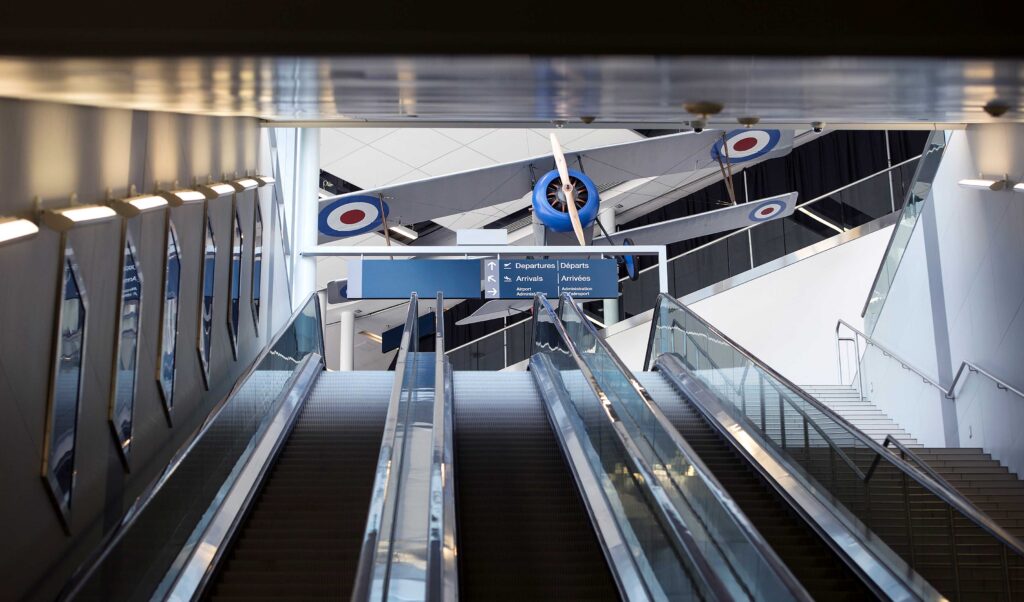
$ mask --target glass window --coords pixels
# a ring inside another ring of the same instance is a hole
[[[257,197],[254,207],[253,248],[251,279],[252,313],[257,337],[259,335],[259,327],[260,295],[262,275],[262,250],[263,224],[259,200]]]
[[[215,275],[217,248],[211,221],[207,213],[206,220],[204,254],[202,269],[202,297],[200,305],[200,312],[198,348],[205,385],[209,390],[210,380],[210,362],[212,342],[213,314],[215,283]]]
[[[165,272],[160,350],[161,350],[158,380],[163,398],[165,411],[170,423],[173,398],[176,361],[176,346],[180,290],[180,261],[178,239],[173,223],[168,215],[167,222]]]
[[[56,318],[58,328],[54,343],[54,361],[50,389],[44,452],[43,475],[53,499],[59,511],[65,531],[69,530],[75,472],[74,462],[78,407],[81,396],[87,303],[83,286],[79,275],[72,248],[65,240],[61,266],[60,292]]]
[[[115,372],[113,380],[113,391],[109,412],[109,419],[122,460],[127,470],[131,446],[134,402],[136,393],[139,331],[141,309],[142,277],[138,267],[135,248],[130,235],[126,228],[124,232],[122,262],[122,278],[118,329],[115,339]]]
[[[238,356],[237,347],[240,307],[241,261],[244,241],[241,226],[241,221],[236,207],[235,207],[233,219],[231,271],[230,276],[230,300],[228,320],[229,332],[231,337],[232,349],[235,360]]]

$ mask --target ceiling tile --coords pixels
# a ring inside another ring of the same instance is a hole
[[[455,172],[468,170],[493,165],[494,162],[486,157],[466,147],[462,147],[450,153],[420,167],[421,170],[433,176],[443,175]]]
[[[326,165],[344,157],[364,146],[362,142],[348,135],[343,131],[339,129],[323,129],[320,135],[320,161],[321,165]]]
[[[370,146],[365,146],[351,153],[343,158],[322,166],[323,169],[364,189],[382,186],[410,172],[414,168]]]
[[[418,129],[408,128],[398,130],[372,143],[373,147],[405,163],[418,167],[436,160],[446,154],[460,147],[459,143],[432,129]]]

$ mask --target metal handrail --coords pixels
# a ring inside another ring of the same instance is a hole
[[[798,205],[797,210],[803,209],[831,197],[838,192],[851,188],[876,177],[890,172],[922,157],[923,153],[892,166],[840,187]],[[728,238],[739,235],[763,224],[753,224],[742,228],[672,257],[666,260],[670,263],[684,256],[694,253]],[[657,266],[649,266],[640,270],[641,274],[653,269]],[[627,277],[618,281],[623,282]]]
[[[805,426],[811,426],[861,480],[867,480],[864,472],[856,464],[824,430],[819,424],[815,421],[801,408],[790,401],[778,384],[769,380],[768,382],[776,391],[781,399],[785,399],[791,409],[797,412],[802,418]],[[705,350],[701,349],[700,345],[695,344],[695,348],[704,356],[716,371],[723,372],[722,378],[732,384],[731,380]],[[738,394],[745,395],[741,386],[732,385]],[[693,340],[692,335],[687,333],[688,337]],[[760,375],[762,382],[764,381],[763,375]],[[784,416],[780,416],[780,420],[784,420]],[[766,430],[766,424],[761,429]]]
[[[430,507],[427,538],[427,599],[437,602],[444,600],[453,601],[458,599],[458,587],[457,564],[455,560],[456,525],[454,501],[453,398],[452,370],[444,353],[444,304],[443,293],[438,292],[436,296],[435,315],[435,392],[433,414],[432,451],[430,469]]]
[[[411,348],[419,343],[416,336],[418,320],[418,295],[412,292],[395,368],[395,377],[389,402],[375,473],[374,484],[368,511],[366,527],[361,548],[353,591],[352,600],[369,600],[373,589],[375,563],[381,539],[381,526],[385,524],[385,504],[391,480],[397,478],[401,468],[393,463],[398,428],[400,400],[405,388],[404,378]]]
[[[879,265],[870,287],[868,296],[865,301],[860,316],[864,317],[870,304],[871,299],[882,273],[885,263],[885,259],[888,257],[904,214],[910,204],[907,202],[913,192],[913,182],[917,182],[920,174],[921,166],[924,162],[923,161],[918,165],[912,180],[912,184],[907,191],[907,197],[905,198],[896,222],[897,226],[893,229]],[[945,137],[945,132],[941,130],[937,130],[930,134],[925,146],[926,150],[917,158],[921,158],[927,154],[938,150],[944,152],[945,145],[932,147],[931,143],[935,136],[940,136]]]
[[[1010,391],[1024,399],[1024,393],[1006,382],[968,360],[963,360],[960,365],[950,386],[946,388],[909,362],[890,350],[875,339],[841,319],[838,319],[835,330],[838,344],[839,338],[839,330],[842,325],[860,337],[864,338],[866,342],[882,351],[885,355],[897,361],[903,368],[911,371],[921,377],[923,381],[939,390],[947,399],[955,399],[957,386],[964,374],[965,368],[968,374],[977,372],[985,376],[994,382],[998,389]],[[861,367],[862,361],[860,357],[859,343],[856,351],[857,356],[858,376],[862,371]],[[863,383],[861,383],[861,395],[863,400]]]
[[[987,532],[1016,553],[1024,557],[1024,547],[1017,539],[986,515],[980,512],[963,494],[936,481],[922,471],[863,433],[843,417],[774,370],[681,303],[669,295],[659,294],[656,305],[665,300],[678,307],[732,347],[749,361],[777,380],[802,399],[813,406],[834,422],[840,425],[863,444],[878,455],[883,456],[902,472]],[[652,325],[652,336],[659,316],[656,312]]]
[[[106,535],[94,554],[79,566],[57,596],[58,600],[71,599],[122,539],[153,498],[158,493],[225,408],[228,401],[234,398],[263,361],[311,301],[316,299],[316,293],[311,293],[303,301],[250,365],[236,380],[231,390],[217,402],[204,421],[182,445],[172,457],[158,478],[150,483],[136,499],[122,517],[120,522]],[[323,332],[318,300],[315,304],[319,332]],[[320,338],[318,351],[322,358],[324,352],[322,338]]]
[[[678,556],[687,558],[697,569],[697,576],[716,600],[730,600],[731,596],[717,574],[711,567],[699,546],[654,476],[654,471],[642,456],[623,426],[617,412],[608,401],[608,397],[585,361],[575,342],[569,335],[561,319],[542,293],[535,296],[533,321],[537,320],[541,311],[548,316],[581,374],[605,410],[604,414],[612,423],[614,431],[626,450],[633,469],[640,475],[640,481],[646,485],[644,489],[652,497],[658,511],[656,515],[664,526],[677,536],[667,538]]]
[[[749,542],[758,552],[768,566],[797,599],[810,599],[808,594],[749,520],[747,516],[738,510],[738,506],[729,493],[725,490],[693,449],[673,426],[660,407],[635,377],[632,372],[599,334],[589,319],[582,322],[599,347],[609,356],[616,368],[626,379],[635,393],[643,400],[645,406],[658,424],[692,467],[695,473],[706,486],[718,504],[730,517],[740,529]],[[567,294],[562,294],[562,307],[569,303],[580,316],[585,315],[576,300]]]

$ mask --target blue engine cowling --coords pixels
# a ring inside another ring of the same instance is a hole
[[[557,170],[552,170],[542,176],[535,185],[532,198],[533,208],[537,219],[547,227],[556,232],[571,232],[573,228],[561,188],[561,182]],[[597,217],[600,201],[596,186],[591,179],[581,172],[569,169],[569,176],[574,186],[581,225],[585,228],[591,225]]]

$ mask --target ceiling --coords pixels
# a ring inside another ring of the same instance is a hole
[[[712,101],[725,106],[711,124],[735,124],[738,117],[757,116],[766,124],[805,126],[812,121],[823,121],[833,126],[990,122],[982,107],[995,99],[1009,109],[1002,120],[1024,121],[1024,62],[1008,59],[858,58],[664,57],[620,56],[548,58],[525,56],[345,57],[329,58],[96,58],[90,59],[0,58],[0,91],[4,96],[94,105],[220,115],[251,115],[274,121],[298,121],[335,127],[383,126],[570,127],[679,127],[694,117],[683,109],[685,102]]]

